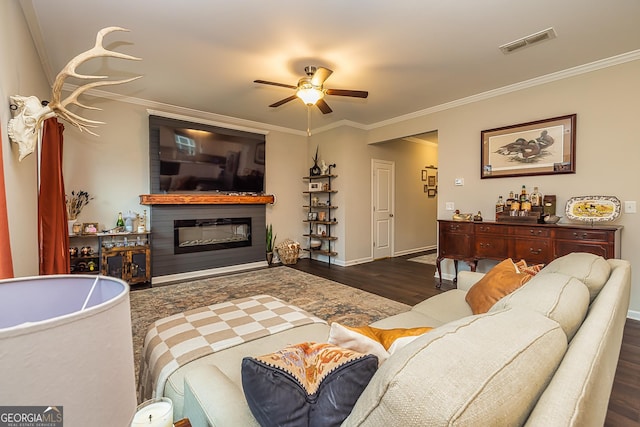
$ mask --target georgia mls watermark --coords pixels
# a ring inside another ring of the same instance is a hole
[[[0,427],[63,427],[63,406],[0,406]]]

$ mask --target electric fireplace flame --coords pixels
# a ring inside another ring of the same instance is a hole
[[[174,220],[174,254],[217,250],[234,248],[247,246],[251,246],[251,218],[215,218],[211,219]]]

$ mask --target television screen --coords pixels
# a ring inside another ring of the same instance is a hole
[[[194,123],[154,116],[150,116],[150,134],[151,186],[154,193],[222,192],[227,193],[264,193],[265,156],[265,140],[264,135]]]

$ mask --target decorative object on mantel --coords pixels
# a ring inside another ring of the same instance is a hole
[[[621,209],[621,202],[616,196],[580,196],[570,198],[567,202],[565,208],[565,212],[568,219],[572,220],[588,222],[598,222],[613,221],[619,217]]]
[[[61,94],[66,78],[71,77],[86,79],[104,79],[108,76],[98,76],[84,75],[76,73],[76,67],[90,59],[100,57],[111,57],[132,60],[140,60],[140,58],[108,50],[102,46],[104,36],[114,31],[130,31],[120,27],[107,27],[98,32],[94,47],[74,57],[58,74],[53,85],[51,102],[41,101],[35,96],[28,97],[17,95],[10,96],[12,104],[10,109],[14,112],[14,117],[9,120],[8,133],[10,139],[19,146],[19,161],[34,151],[38,138],[40,126],[45,119],[56,116],[65,120],[72,124],[82,131],[97,135],[89,129],[105,122],[95,121],[84,118],[66,109],[70,104],[89,109],[100,109],[95,107],[87,107],[78,102],[78,97],[86,91],[95,87],[125,83],[141,78],[142,76],[119,80],[107,81],[97,81],[83,85],[74,90],[67,98],[61,100]]]
[[[481,211],[477,211],[479,212],[477,214],[473,216],[473,221],[476,222],[481,222],[483,221],[483,217],[482,216]]]

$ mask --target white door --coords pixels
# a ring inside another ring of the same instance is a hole
[[[393,256],[394,212],[394,162],[372,159],[372,193],[373,257],[375,259],[387,258]]]

